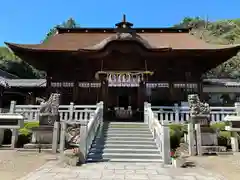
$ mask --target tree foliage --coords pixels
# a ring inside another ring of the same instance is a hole
[[[69,19],[61,24],[54,27],[55,28],[50,29],[45,38],[43,41],[44,42],[48,40],[49,38],[50,37],[57,33],[57,27],[69,28],[73,28],[78,27],[77,23],[76,22],[73,18],[69,18]]]
[[[240,44],[240,19],[228,20],[224,20],[220,21],[212,22],[207,21],[198,17],[193,18],[187,17],[182,20],[182,22],[177,25],[174,26],[177,27],[181,27],[185,28],[188,27],[192,27],[192,34],[196,36],[198,38],[200,38],[204,40],[209,43],[216,44]],[[203,76],[205,77],[216,78],[240,78],[240,54],[238,54],[238,55],[230,59],[226,62],[211,70]]]
[[[23,61],[18,57],[13,54],[8,48],[4,47],[0,47],[0,68],[8,72],[16,75],[20,77],[21,78],[40,78],[44,77],[45,73],[40,71],[39,71],[30,65]],[[77,27],[77,24],[74,19],[71,18],[61,24],[56,26],[55,28],[50,29],[45,38],[43,41],[47,41],[52,35],[56,34],[56,27],[60,27],[71,28]]]

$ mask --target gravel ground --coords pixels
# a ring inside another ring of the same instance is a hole
[[[43,153],[45,152],[40,153],[36,152],[9,150],[1,150],[0,148],[0,179],[7,180],[15,180],[35,170],[41,166],[45,163],[50,160],[56,159],[56,157],[55,156],[48,153]]]
[[[240,179],[240,153],[236,153],[233,155],[226,155],[214,156],[210,156],[198,157],[198,156],[187,158],[191,161],[197,162],[196,163],[197,165],[209,170],[210,171],[215,172],[221,174],[229,180],[236,180]]]

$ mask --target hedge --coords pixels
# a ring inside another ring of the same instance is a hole
[[[17,144],[17,148],[18,146],[19,148],[25,146],[23,145],[31,142],[31,134],[32,136],[31,128],[36,127],[40,126],[39,125],[39,122],[37,121],[33,121],[35,122],[26,122],[25,121],[24,126],[23,128],[19,130],[19,135]]]
[[[187,132],[187,124],[172,124],[168,127],[170,127],[170,139],[171,149],[175,149],[175,148],[179,147],[180,144],[183,140],[184,133]],[[219,146],[225,146],[229,148],[231,147],[230,136],[231,138],[231,133],[227,131],[225,131],[225,126],[229,124],[225,122],[218,122],[220,123],[215,123],[211,125],[211,128],[216,131],[217,130],[219,131],[218,142]]]
[[[23,135],[27,136],[31,134],[31,128],[36,127],[40,126],[39,125],[39,122],[37,121],[33,121],[35,122],[26,122],[25,121],[24,126],[21,130],[20,128],[19,132],[22,136]]]

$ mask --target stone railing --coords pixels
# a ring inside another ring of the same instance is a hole
[[[174,106],[152,106],[152,109],[155,115],[159,121],[163,121],[161,120],[167,121],[173,123],[183,123],[187,122],[190,118],[190,110],[188,106],[180,106],[176,105]],[[228,115],[235,115],[236,113],[236,102],[235,105],[231,107],[215,107],[211,106],[210,108],[211,112],[210,113],[210,117],[211,123],[219,122],[224,121],[224,118]]]
[[[72,125],[80,125],[80,134],[78,147],[79,151],[79,155],[80,163],[85,163],[89,150],[91,147],[93,141],[99,128],[102,124],[103,120],[103,102],[101,102],[96,105],[96,108],[94,112],[89,121],[87,120],[76,120],[68,121],[62,120],[61,123],[60,142],[60,152],[62,152],[62,153],[66,150],[65,148],[66,134],[67,126]]]
[[[95,105],[74,105],[74,103],[70,103],[69,105],[61,105],[59,106],[59,110],[60,120],[63,121],[67,121],[71,120],[75,121],[82,120],[87,120],[89,121],[93,115],[95,110],[98,107]],[[14,110],[14,112],[22,114],[25,118],[25,121],[38,121],[39,119],[39,115],[40,105],[15,105]]]
[[[170,133],[169,128],[167,125],[168,123],[164,121],[157,121],[159,120],[155,117],[151,107],[151,104],[146,102],[144,104],[144,122],[148,124],[149,128],[153,135],[153,137],[159,150],[162,157],[162,160],[164,164],[168,164],[171,162],[170,159]]]

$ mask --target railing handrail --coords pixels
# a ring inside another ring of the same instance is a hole
[[[162,120],[167,121],[173,123],[183,123],[189,120],[190,114],[190,110],[189,106],[179,106],[176,104],[173,106],[151,106],[152,109],[155,115],[157,115],[158,119],[158,120]],[[234,106],[228,107],[210,106],[210,119],[211,123],[219,122],[224,121],[224,117],[227,115],[234,115],[236,114],[236,110],[239,109],[239,103],[235,103]]]
[[[103,119],[103,102],[101,102],[97,104],[97,107],[95,111],[94,112],[94,116],[90,118],[90,119],[87,125],[86,140],[86,146],[85,157],[87,157],[87,153],[88,154],[91,147],[92,143],[95,138],[97,132],[99,128],[102,123]]]
[[[152,132],[154,140],[155,140],[157,146],[162,157],[162,159],[165,164],[169,164],[170,162],[170,137],[169,128],[168,126],[164,126],[165,121],[158,121],[158,120],[155,116],[154,112],[152,111],[151,104],[147,103],[144,103],[144,113],[145,123],[147,123],[151,132]]]
[[[182,110],[190,110],[190,107],[188,106],[152,106],[152,109],[160,109],[177,110],[175,109]],[[223,107],[219,106],[210,106],[210,110],[235,110],[236,108],[235,106],[229,107],[221,106]]]
[[[23,109],[31,109],[33,108],[38,109],[42,106],[40,105],[16,105],[16,108]],[[96,105],[73,105],[74,110],[75,109],[82,108],[90,108],[88,109],[92,108],[96,108]],[[63,109],[66,108],[66,109],[70,107],[72,105],[61,105],[60,104],[59,109]]]

